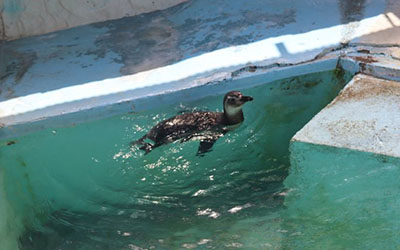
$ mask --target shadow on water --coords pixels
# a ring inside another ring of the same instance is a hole
[[[321,109],[332,100],[349,79],[351,75],[339,70],[281,80],[243,91],[247,95],[253,96],[255,100],[244,107],[245,121],[241,127],[218,140],[213,150],[204,157],[195,157],[198,142],[172,143],[156,149],[147,155],[136,149],[130,150],[128,146],[130,141],[138,139],[155,124],[184,110],[221,110],[222,97],[209,97],[196,102],[182,104],[150,112],[120,116],[63,129],[42,131],[20,138],[10,145],[2,147],[0,152],[10,157],[0,159],[0,165],[5,166],[6,189],[14,207],[28,218],[25,224],[26,229],[19,239],[20,250],[75,249],[152,249],[201,248],[223,249],[235,247],[258,248],[279,247],[284,238],[281,232],[281,215],[284,194],[283,183],[289,168],[288,147],[290,138]],[[39,212],[29,216],[30,210]]]

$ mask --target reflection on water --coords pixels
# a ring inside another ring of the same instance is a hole
[[[214,150],[203,157],[195,157],[199,142],[173,143],[155,149],[145,156],[141,150],[129,148],[129,142],[139,138],[158,122],[187,109],[206,110],[222,110],[222,96],[210,97],[197,102],[182,104],[150,112],[126,115],[61,129],[41,131],[18,139],[11,145],[2,144],[0,163],[6,176],[5,189],[11,203],[26,229],[18,241],[22,249],[74,249],[150,249],[207,248],[218,249],[242,247],[251,248],[278,248],[286,236],[281,226],[281,214],[284,195],[283,182],[288,172],[288,143],[293,134],[334,97],[348,79],[350,75],[325,72],[271,83],[242,92],[254,97],[254,101],[244,107],[245,121],[241,127],[218,140],[214,146]]]

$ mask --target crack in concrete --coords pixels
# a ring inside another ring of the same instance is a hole
[[[231,73],[231,78],[239,77],[241,73],[248,72],[255,72],[259,69],[262,70],[266,70],[274,68],[281,68],[294,66],[309,63],[323,58],[330,54],[335,52],[342,51],[340,54],[338,59],[342,58],[346,56],[351,53],[356,52],[369,55],[369,58],[359,57],[352,59],[365,63],[366,59],[368,63],[379,62],[370,56],[378,53],[370,53],[370,50],[359,50],[346,52],[345,50],[351,48],[357,49],[362,46],[372,48],[394,48],[392,47],[400,48],[400,44],[380,44],[358,43],[341,43],[340,45],[324,49],[324,50],[319,53],[313,58],[308,60],[304,60],[296,63],[274,63],[266,65],[249,65],[241,68],[232,72]],[[400,58],[390,55],[382,53],[379,53],[380,54],[391,59],[400,61]]]
[[[238,76],[243,72],[254,72],[258,69],[266,70],[274,68],[281,68],[294,66],[312,62],[320,59],[331,53],[342,49],[345,48],[343,44],[338,47],[330,48],[328,48],[319,53],[314,57],[311,59],[306,60],[295,63],[274,63],[267,65],[251,65],[244,67],[232,72],[231,75],[233,78]]]

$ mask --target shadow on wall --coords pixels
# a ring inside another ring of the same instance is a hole
[[[117,20],[104,22],[5,43],[0,50],[1,69],[0,74],[0,101],[33,93],[50,91],[70,86],[137,73],[165,66],[229,47],[267,41],[274,44],[274,48],[260,47],[260,50],[270,50],[271,57],[259,59],[287,60],[295,57],[300,58],[310,51],[320,50],[333,45],[331,41],[317,43],[326,38],[317,36],[315,40],[288,48],[294,35],[300,35],[376,16],[385,12],[387,3],[383,0],[371,1],[360,0],[334,1],[329,0],[307,1],[292,1],[256,0],[252,1],[204,0],[193,0],[168,9]],[[342,42],[348,38],[344,37],[337,41]],[[258,61],[248,60],[242,64]],[[213,63],[206,61],[201,64]],[[340,36],[346,36],[348,32]]]
[[[399,33],[400,35],[400,20],[399,22],[400,14],[400,5],[398,0],[386,0],[386,8],[384,12],[387,19],[391,24],[393,28],[383,30],[376,33],[367,35],[360,40],[364,42],[375,43],[396,44],[400,44]],[[400,57],[400,52],[397,52],[397,57]]]

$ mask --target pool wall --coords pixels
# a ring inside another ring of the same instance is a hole
[[[61,1],[38,0],[34,1],[24,0],[3,0],[0,4],[0,40],[11,40],[29,36],[42,34],[86,24],[142,14],[145,13],[167,8],[185,1],[186,0],[155,0],[151,1],[125,0],[116,0],[111,1],[103,0],[78,2],[61,0]]]
[[[198,76],[174,80],[174,78],[167,82],[158,76],[166,70],[174,72],[174,67],[180,68],[180,65],[173,65],[168,69],[155,70],[150,77],[144,74],[148,83],[143,83],[143,77],[141,73],[135,75],[106,80],[29,95],[0,102],[0,138],[7,138],[19,136],[28,132],[53,126],[66,126],[78,123],[129,112],[138,112],[151,109],[161,105],[167,105],[175,103],[179,100],[184,101],[196,100],[209,95],[217,95],[231,90],[248,88],[280,79],[317,72],[332,70],[339,67],[353,74],[360,72],[391,80],[400,80],[400,74],[397,68],[400,61],[376,54],[372,59],[371,54],[360,53],[356,50],[367,48],[373,52],[374,47],[369,45],[361,45],[342,49],[331,48],[331,52],[321,54],[321,58],[295,64],[279,65],[280,64],[247,66],[231,72],[225,72],[215,73],[211,75],[205,74]]]
[[[270,82],[286,78],[335,69],[338,63],[337,57],[311,63],[291,67],[266,69],[261,68],[250,73],[245,69],[236,73],[233,77],[231,73],[215,77],[203,79],[200,81],[191,79],[166,83],[162,83],[146,87],[136,87],[135,82],[131,80],[132,89],[101,96],[84,99],[78,98],[74,101],[66,102],[58,98],[68,96],[76,98],[74,93],[87,92],[94,93],[88,89],[94,88],[92,84],[75,88],[58,90],[7,101],[0,104],[0,110],[9,110],[14,113],[0,119],[3,126],[0,130],[0,138],[16,137],[28,132],[49,127],[67,126],[78,123],[130,112],[140,112],[156,108],[161,106],[196,100],[212,95],[220,95],[232,90],[249,88]],[[97,91],[106,93],[110,89],[115,90],[114,85],[122,79],[104,81]],[[37,108],[33,104],[35,100],[45,100],[51,102],[62,102],[54,105],[43,105],[43,101],[37,103],[42,106]],[[81,87],[87,89],[82,91]]]

